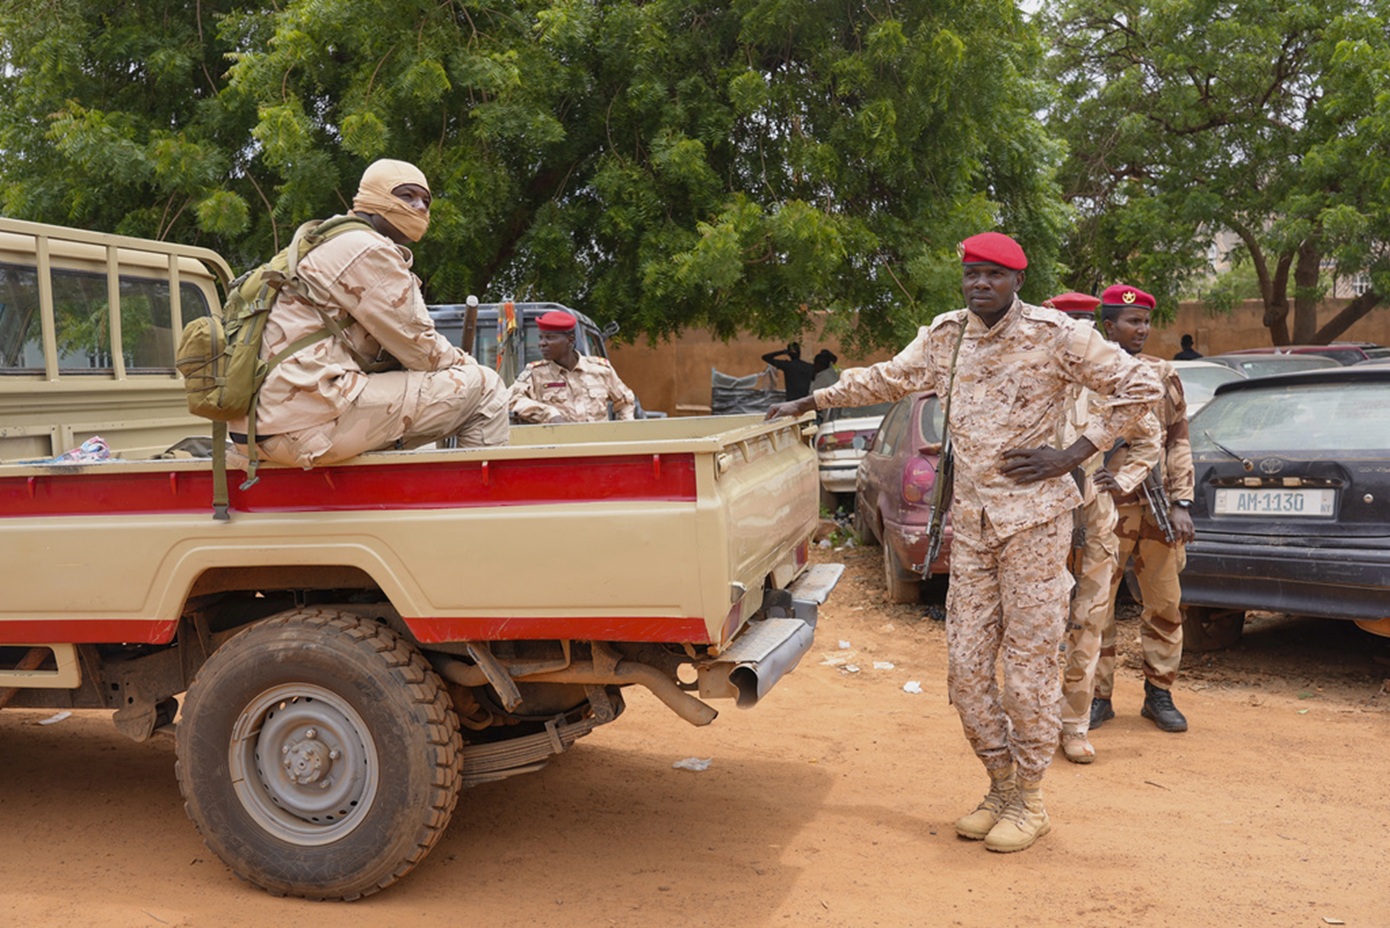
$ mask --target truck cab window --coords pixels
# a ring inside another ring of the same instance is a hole
[[[53,272],[54,315],[59,371],[65,373],[110,373],[113,369],[110,324],[105,275],[57,268]],[[121,333],[125,365],[129,373],[151,372],[166,373],[173,372],[174,340],[168,282],[124,274],[120,279]],[[39,373],[44,369],[37,274],[34,268],[3,263],[0,272],[0,371],[11,373]],[[204,293],[193,283],[183,283],[180,288],[184,324],[210,311]]]

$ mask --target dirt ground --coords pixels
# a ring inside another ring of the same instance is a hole
[[[1053,831],[1025,853],[1001,856],[955,836],[950,823],[973,807],[987,784],[945,696],[944,630],[938,605],[892,606],[884,601],[877,548],[817,552],[849,567],[822,614],[814,651],[762,704],[747,712],[727,706],[713,726],[693,729],[644,692],[631,692],[627,712],[539,773],[466,791],[447,833],[422,865],[397,885],[361,903],[335,904],[276,899],[239,881],[203,846],[180,806],[170,737],[138,745],[122,738],[102,713],[84,713],[44,726],[51,712],[0,712],[0,926],[112,928],[305,924],[362,928],[458,924],[494,926],[1072,926],[1390,926],[1390,885],[1381,872],[1390,837],[1385,769],[1390,752],[1390,643],[1338,622],[1262,615],[1234,650],[1189,657],[1174,696],[1192,724],[1188,734],[1163,734],[1137,715],[1142,698],[1132,616],[1122,622],[1125,653],[1114,719],[1092,736],[1100,757],[1086,768],[1057,759],[1045,784]],[[674,761],[710,758],[703,773],[672,768]]]

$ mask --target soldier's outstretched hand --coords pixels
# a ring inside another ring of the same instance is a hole
[[[771,406],[766,413],[765,420],[769,420],[786,416],[796,417],[816,409],[813,396],[809,395],[799,399],[785,402]]]

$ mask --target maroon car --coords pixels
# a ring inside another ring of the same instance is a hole
[[[899,401],[886,414],[876,436],[860,464],[856,482],[856,525],[865,543],[882,543],[887,590],[891,602],[915,602],[921,593],[921,566],[927,551],[927,530],[941,444],[943,416],[934,392],[918,392]],[[948,518],[941,552],[932,566],[933,575],[945,576],[948,569],[951,532]]]

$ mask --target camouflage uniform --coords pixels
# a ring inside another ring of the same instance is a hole
[[[1088,731],[1094,677],[1102,645],[1102,635],[1113,594],[1112,580],[1116,571],[1119,543],[1115,534],[1116,514],[1112,494],[1098,491],[1090,478],[1103,464],[1104,454],[1098,452],[1082,466],[1087,476],[1082,511],[1085,537],[1084,548],[1072,555],[1078,559],[1075,571],[1077,587],[1071,606],[1063,674],[1062,726],[1064,731],[1084,733]],[[1126,493],[1134,491],[1159,457],[1161,432],[1155,417],[1151,413],[1144,416],[1139,429],[1129,443],[1129,452],[1124,463],[1115,473],[1115,479]],[[1067,431],[1077,434],[1084,430],[1087,419],[1083,417]],[[1058,447],[1067,447],[1073,439],[1063,437]],[[1101,401],[1092,394],[1090,406]]]
[[[608,420],[608,403],[612,401],[615,418],[622,420],[633,420],[635,413],[634,393],[623,383],[607,360],[596,356],[578,355],[578,362],[573,369],[567,369],[556,362],[544,360],[533,362],[517,377],[510,390],[510,404],[512,413],[519,421],[533,423],[548,423],[558,414],[571,423]]]
[[[1146,503],[1132,494],[1117,500],[1118,567],[1111,584],[1094,689],[1095,698],[1110,699],[1113,692],[1116,648],[1116,630],[1113,605],[1126,561],[1133,555],[1135,572],[1142,594],[1141,636],[1146,680],[1165,691],[1173,686],[1181,661],[1182,641],[1180,573],[1185,563],[1185,547],[1181,544],[1168,544]],[[1170,362],[1146,355],[1136,356],[1158,370],[1165,386],[1165,396],[1157,411],[1163,431],[1163,487],[1168,499],[1192,500],[1194,491],[1194,471],[1191,454],[1185,399],[1179,377]]]
[[[1074,509],[1082,499],[1070,475],[1022,485],[1001,473],[1005,449],[1047,446],[1062,421],[1070,385],[1078,383],[1114,399],[1083,433],[1098,448],[1109,448],[1115,435],[1129,430],[1162,393],[1154,373],[1102,338],[1092,327],[1079,325],[1061,313],[1016,301],[992,328],[966,309],[941,315],[895,358],[869,367],[842,371],[839,382],[814,393],[817,408],[892,401],[920,389],[946,394],[954,348],[961,337],[950,412],[956,467],[948,615],[948,690],[973,749],[992,772],[1017,764],[1019,780],[1039,781],[1051,760],[1059,735],[1060,680],[1058,652],[1066,621],[1071,578],[1064,567]],[[1004,670],[1002,694],[996,678],[996,662],[1002,649]]]
[[[325,326],[318,306],[344,327],[344,338],[330,337],[305,347],[273,368],[261,388],[257,410],[257,441],[264,459],[306,468],[344,460],[365,451],[394,446],[413,447],[453,435],[464,445],[503,445],[508,439],[507,392],[499,377],[438,333],[429,317],[417,280],[411,271],[412,253],[371,230],[343,232],[317,246],[298,264],[302,293],[283,292],[272,308],[265,327],[261,355],[268,358],[302,336]],[[394,363],[403,369],[368,374],[344,342],[348,341],[360,357]],[[246,433],[245,420],[231,423],[231,431]]]

